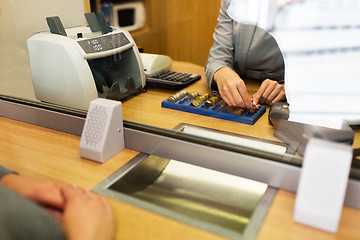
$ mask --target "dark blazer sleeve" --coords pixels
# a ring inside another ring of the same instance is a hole
[[[0,165],[0,179],[5,175],[11,173],[17,173],[15,171],[8,169]]]
[[[64,240],[65,236],[64,232],[58,220],[57,220],[46,211],[34,203],[12,191],[4,186],[0,184],[0,239],[14,239],[25,240],[29,239],[46,240],[50,239],[55,240]]]

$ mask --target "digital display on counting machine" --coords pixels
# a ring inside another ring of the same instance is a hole
[[[110,50],[124,46],[130,43],[130,42],[127,38],[124,33],[118,33],[116,34],[115,34],[94,38],[78,41],[79,44],[82,48],[87,54],[92,53],[101,52]]]

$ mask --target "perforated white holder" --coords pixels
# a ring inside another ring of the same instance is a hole
[[[83,129],[80,142],[80,155],[85,158],[102,163],[106,161],[124,149],[123,117],[122,116],[122,102],[99,98],[99,99],[94,100],[90,103],[85,123]]]

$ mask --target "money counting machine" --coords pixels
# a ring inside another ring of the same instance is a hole
[[[37,100],[80,109],[87,110],[90,102],[98,97],[116,100],[120,100],[140,91],[145,85],[145,76],[143,66],[137,46],[128,31],[109,26],[102,13],[87,13],[85,16],[89,25],[64,29],[59,17],[50,17],[46,18],[50,31],[36,33],[27,40],[30,64],[35,94]]]

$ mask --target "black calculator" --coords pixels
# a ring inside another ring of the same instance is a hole
[[[177,89],[181,89],[201,79],[200,75],[184,73],[180,72],[169,71],[165,71],[154,75],[152,76],[146,76],[146,85],[149,86],[163,88],[176,90]]]

